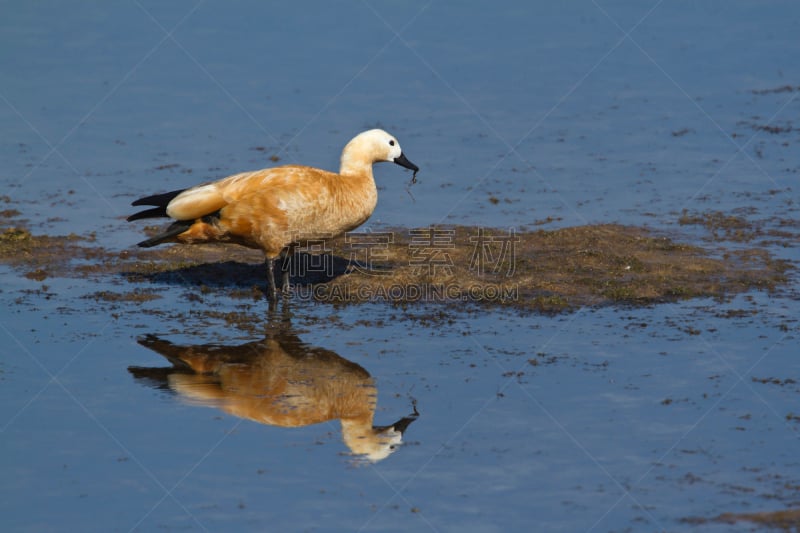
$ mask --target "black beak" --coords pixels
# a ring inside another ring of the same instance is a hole
[[[392,428],[402,434],[404,434],[408,426],[420,417],[415,405],[414,407],[414,412],[407,416],[402,418],[393,424],[389,426],[374,427],[374,429],[380,431]]]
[[[407,159],[405,155],[401,153],[401,155],[395,158],[393,162],[408,169],[412,170],[415,174],[419,171],[419,167],[418,167]]]
[[[393,425],[394,429],[402,434],[404,434],[409,425],[417,419],[419,415],[412,415],[403,418],[398,421]]]

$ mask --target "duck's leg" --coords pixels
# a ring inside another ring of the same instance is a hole
[[[267,294],[268,298],[272,303],[277,302],[278,297],[277,292],[277,288],[275,283],[274,262],[274,258],[270,257],[266,258],[268,284],[267,287]]]
[[[286,269],[282,269],[282,276],[281,291],[284,297],[288,297],[290,294],[290,272],[288,268],[284,268]]]
[[[288,297],[290,294],[290,278],[292,262],[294,261],[294,246],[289,246],[284,252],[281,263],[282,280],[281,281],[281,290],[284,297]]]

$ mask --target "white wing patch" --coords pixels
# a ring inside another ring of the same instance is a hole
[[[189,220],[201,217],[219,209],[226,203],[221,194],[218,185],[214,183],[198,186],[188,189],[174,198],[167,206],[167,214],[171,217],[178,220]]]
[[[198,218],[214,212],[248,194],[260,188],[280,173],[272,172],[277,169],[266,169],[236,174],[215,182],[203,184],[188,189],[174,198],[167,206],[167,213],[170,217],[180,220],[189,220]]]

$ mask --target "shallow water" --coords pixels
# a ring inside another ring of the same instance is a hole
[[[255,423],[197,403],[131,375],[128,367],[168,367],[165,359],[135,341],[151,333],[181,345],[212,343],[233,347],[263,338],[275,320],[263,305],[181,285],[153,284],[161,298],[146,303],[103,302],[85,296],[104,290],[130,290],[124,280],[28,279],[3,266],[0,371],[3,484],[0,511],[3,530],[411,530],[681,530],[695,527],[682,519],[800,507],[796,282],[774,294],[753,292],[724,301],[697,300],[640,308],[589,308],[553,317],[477,308],[397,307],[381,304],[335,307],[295,301],[287,327],[308,347],[320,347],[364,368],[377,386],[376,425],[388,425],[418,409],[420,414],[391,456],[374,464],[352,457],[337,420],[291,429]],[[135,197],[274,164],[269,158],[335,169],[342,145],[359,130],[378,125],[396,134],[409,158],[422,168],[411,198],[405,191],[410,174],[395,166],[376,167],[381,197],[369,227],[416,227],[443,222],[495,227],[528,227],[552,217],[546,228],[603,222],[646,225],[700,241],[704,231],[677,225],[681,211],[723,210],[757,221],[771,216],[797,219],[798,132],[792,122],[798,110],[800,8],[790,2],[665,3],[603,2],[551,6],[417,3],[299,3],[292,6],[199,3],[80,5],[39,2],[10,6],[0,21],[0,177],[11,204],[37,233],[96,233],[97,245],[123,251],[141,239],[141,226],[123,222]],[[224,320],[231,310],[253,315],[259,334]],[[769,248],[777,256],[797,262],[796,246]],[[753,525],[707,523],[703,530],[750,529]]]

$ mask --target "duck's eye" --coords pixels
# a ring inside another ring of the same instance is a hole
[[[389,143],[390,146],[394,146],[395,145],[395,141],[394,140],[390,140]]]

